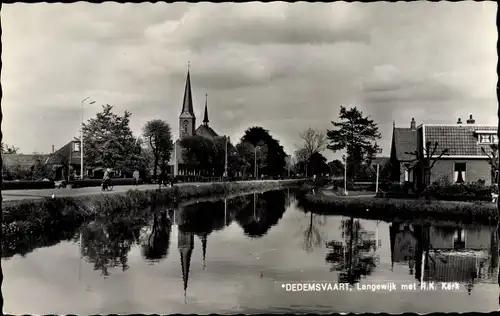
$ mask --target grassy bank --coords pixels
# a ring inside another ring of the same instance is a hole
[[[27,231],[53,228],[58,229],[67,225],[73,226],[90,218],[117,213],[124,215],[143,209],[151,205],[166,205],[188,199],[234,194],[257,190],[263,190],[280,189],[301,184],[302,180],[284,180],[280,181],[256,181],[200,184],[201,185],[185,185],[181,187],[165,188],[158,190],[141,191],[133,190],[123,194],[104,195],[100,194],[75,197],[57,197],[53,199],[20,200],[2,206],[3,217],[2,230],[4,234],[9,233],[14,229]]]
[[[496,223],[498,219],[497,207],[495,203],[487,202],[462,202],[440,201],[391,199],[381,198],[341,198],[333,196],[305,194],[299,199],[300,206],[306,210],[315,213],[321,214],[351,216],[369,219],[382,220],[392,220],[396,219],[407,220],[411,220],[419,218],[429,218],[438,220],[449,220],[465,222],[480,222],[486,224]]]

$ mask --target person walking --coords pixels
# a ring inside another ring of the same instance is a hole
[[[135,170],[133,173],[134,182],[134,186],[138,186],[139,182],[140,175],[138,170]]]

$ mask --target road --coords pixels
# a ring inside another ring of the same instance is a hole
[[[29,199],[37,199],[49,197],[53,194],[57,197],[69,197],[89,195],[100,194],[105,194],[124,193],[129,190],[140,190],[142,191],[156,189],[160,186],[156,184],[145,184],[143,185],[135,186],[131,185],[117,186],[116,185],[112,191],[101,192],[101,187],[90,187],[70,189],[71,188],[51,189],[25,190],[8,190],[2,191],[2,195],[3,201],[11,201]],[[206,185],[209,183],[181,183],[175,185],[180,186],[190,184]]]
[[[157,189],[159,184],[142,184],[144,185],[135,186],[131,185],[115,186],[112,191],[101,191],[101,187],[90,187],[70,189],[69,188],[53,189],[23,190],[6,190],[1,192],[2,194],[3,202],[31,199],[37,199],[51,197],[53,193],[57,197],[69,197],[102,194],[107,194],[124,193],[130,190],[139,190],[141,191]],[[211,185],[214,183],[208,182],[201,182],[199,183],[179,183],[174,186],[195,185]],[[261,182],[274,181],[272,180],[258,180]]]

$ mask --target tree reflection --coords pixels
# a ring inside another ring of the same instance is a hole
[[[342,220],[341,227],[343,241],[330,241],[325,244],[329,250],[325,258],[326,262],[333,264],[330,271],[339,271],[339,282],[348,283],[352,285],[360,281],[361,277],[370,275],[374,270],[376,266],[374,251],[370,251],[376,249],[376,241],[368,239],[369,234],[362,227],[359,220],[355,220],[351,217],[350,219]]]
[[[282,191],[271,191],[260,194],[249,195],[252,203],[248,203],[236,216],[236,220],[240,227],[242,227],[245,235],[254,238],[258,238],[267,234],[271,227],[275,226],[283,216],[283,215],[286,210],[285,206],[286,202],[286,194]]]
[[[119,219],[113,219],[105,218],[90,223],[83,226],[81,232],[82,238],[81,249],[82,255],[86,260],[94,265],[94,270],[99,270],[105,277],[109,276],[109,268],[121,267],[123,271],[128,270],[128,253],[135,240],[139,239],[140,229],[145,222],[141,220]]]
[[[168,255],[170,244],[170,237],[172,225],[172,221],[167,210],[162,210],[154,213],[152,222],[148,228],[149,232],[144,237],[146,238],[141,238],[141,253],[144,258],[150,261],[160,261],[166,258]]]
[[[322,236],[320,227],[325,224],[325,220],[324,216],[314,214],[314,213],[310,212],[309,220],[305,230],[304,229],[303,235],[304,239],[303,240],[303,249],[307,252],[311,252],[315,248],[319,247],[323,240],[323,236]]]

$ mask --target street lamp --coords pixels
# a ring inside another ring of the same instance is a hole
[[[255,146],[254,151],[254,174],[256,181],[258,176],[257,159],[257,150],[261,148],[259,146]]]
[[[91,101],[90,97],[85,97],[81,102],[81,125],[80,142],[81,140],[80,148],[81,162],[80,179],[83,180],[84,174],[84,147],[83,136],[84,118],[83,120],[84,114],[84,102],[90,99],[90,100],[89,104],[93,104],[96,102],[92,100]]]
[[[344,195],[348,196],[347,185],[347,170],[348,150],[348,142],[347,135],[344,140],[345,140],[346,152],[344,158]],[[351,136],[351,139],[358,135],[362,133],[369,128],[368,127],[368,126],[357,132],[352,132],[350,136]]]

